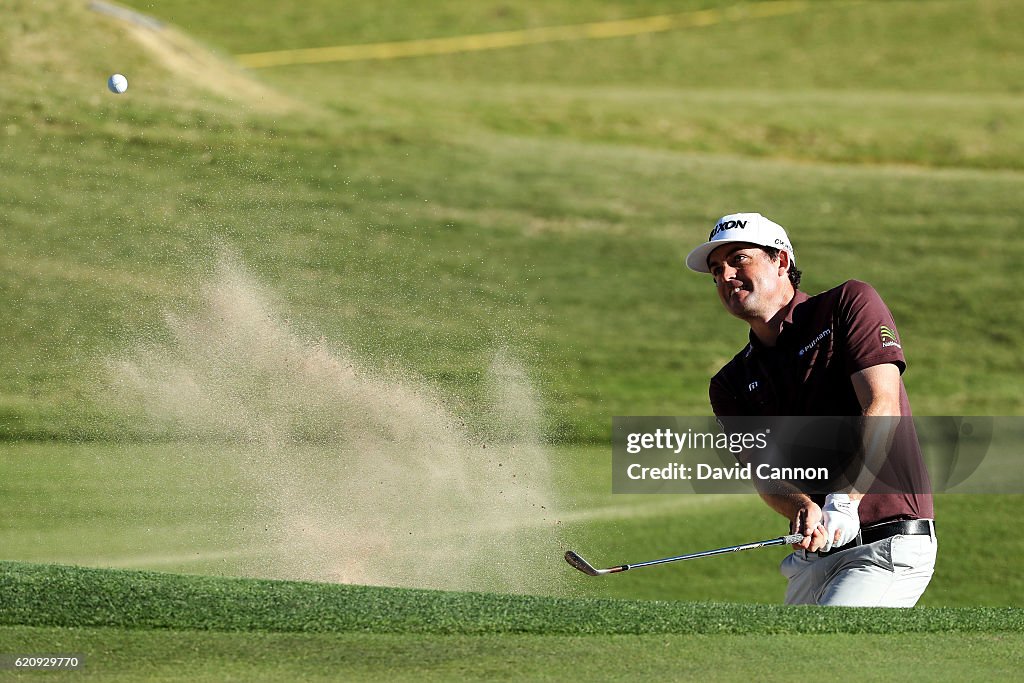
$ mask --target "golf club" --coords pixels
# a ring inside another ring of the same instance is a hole
[[[798,543],[805,538],[800,534],[793,534],[787,536],[761,541],[683,555],[630,564],[625,564],[605,569],[597,569],[575,552],[570,550],[565,553],[565,559],[573,567],[590,576],[598,576],[626,571],[630,569],[704,557],[758,548]]]

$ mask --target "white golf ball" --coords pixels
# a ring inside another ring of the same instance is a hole
[[[110,91],[116,94],[122,94],[128,89],[128,82],[126,77],[121,74],[113,74],[108,80],[107,84]]]

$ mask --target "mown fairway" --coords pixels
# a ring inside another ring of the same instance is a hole
[[[1018,610],[932,612],[932,608],[1019,607],[1024,601],[1024,535],[1005,525],[1019,506],[1018,496],[942,496],[937,503],[942,538],[938,570],[919,616],[820,616],[815,613],[739,606],[586,602],[589,598],[777,604],[783,591],[778,548],[593,581],[559,563],[566,546],[605,566],[779,535],[782,521],[749,497],[611,497],[607,438],[612,415],[704,415],[708,376],[744,344],[745,328],[722,314],[707,280],[686,271],[681,260],[722,213],[759,210],[791,230],[809,292],[855,277],[872,283],[892,307],[910,364],[905,379],[916,413],[1018,415],[1024,412],[1019,281],[1024,180],[1024,12],[1011,0],[793,3],[776,17],[731,17],[728,1],[469,2],[279,3],[126,2],[169,23],[159,32],[96,13],[77,0],[12,1],[0,26],[0,349],[0,558],[7,587],[28,585],[52,563],[284,579],[298,576],[268,535],[282,534],[273,499],[251,479],[253,445],[268,448],[263,435],[199,425],[114,394],[127,381],[110,364],[175,342],[174,324],[204,310],[203,288],[226,260],[250,275],[287,334],[428,387],[484,441],[490,367],[499,352],[521,365],[539,400],[536,436],[547,448],[558,505],[486,533],[512,548],[518,533],[558,522],[558,533],[528,551],[557,565],[528,608],[506,596],[431,598],[419,631],[387,607],[416,603],[418,594],[310,588],[309,602],[356,599],[367,622],[317,633],[324,613],[311,612],[309,628],[224,627],[186,599],[169,611],[196,618],[158,624],[131,619],[132,600],[97,623],[37,603],[21,613],[0,593],[0,654],[27,649],[95,652],[95,677],[200,679],[321,677],[564,678],[570,662],[586,678],[783,678],[802,668],[788,652],[826,652],[838,671],[856,668],[863,678],[988,679],[1011,676],[1021,651]],[[285,66],[247,72],[233,64],[232,54],[460,36],[723,8],[710,25],[632,36],[410,58]],[[250,426],[274,412],[291,431],[279,449],[329,447],[335,434],[302,411],[316,399],[297,395],[254,341],[232,351],[231,365],[253,380]],[[152,578],[153,590],[240,590],[223,613],[269,610],[278,585]],[[467,602],[537,616],[530,628],[445,629]],[[133,574],[88,575],[69,572],[56,584],[77,595],[138,585]],[[128,94],[111,96],[103,83],[116,70],[130,78]],[[601,627],[556,627],[562,613],[595,618]],[[241,409],[203,395],[207,413],[236,415]],[[668,613],[656,635],[627,626]],[[881,647],[891,658],[864,661]]]

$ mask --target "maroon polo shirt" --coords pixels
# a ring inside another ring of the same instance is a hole
[[[866,283],[854,280],[812,297],[798,290],[786,309],[784,321],[775,347],[764,346],[751,331],[749,344],[713,377],[710,384],[710,400],[716,416],[855,416],[863,414],[850,377],[855,372],[883,363],[894,363],[903,373],[907,364],[892,315],[876,291]],[[859,510],[862,526],[895,519],[935,518],[930,485],[912,419],[902,419],[897,426],[887,467],[902,493],[868,494],[861,502]],[[900,394],[901,416],[909,417],[913,414],[901,379]],[[812,496],[818,504],[823,504],[824,496]]]

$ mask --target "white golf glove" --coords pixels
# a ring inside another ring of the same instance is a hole
[[[827,552],[834,546],[838,547],[850,542],[856,537],[860,529],[860,524],[858,510],[860,500],[852,500],[848,494],[842,493],[834,493],[826,496],[825,505],[821,508],[823,516],[822,523],[826,530],[827,541],[823,550]],[[841,532],[838,539],[834,541],[837,531]]]

